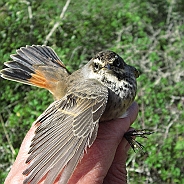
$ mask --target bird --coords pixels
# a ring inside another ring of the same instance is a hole
[[[98,53],[86,64],[75,72],[70,73],[62,61],[51,47],[43,45],[36,45],[28,46],[22,47],[9,57],[13,60],[3,63],[7,67],[0,71],[1,77],[10,80],[47,89],[51,92],[54,98],[54,102],[38,117],[34,124],[38,126],[36,130],[30,146],[29,155],[26,161],[29,165],[23,173],[26,177],[23,183],[37,184],[45,175],[47,175],[44,183],[52,184],[63,170],[64,174],[60,175],[60,184],[66,184],[70,178],[80,160],[83,156],[85,150],[91,147],[97,136],[99,124],[119,117],[126,113],[127,110],[133,102],[135,98],[137,89],[137,84],[136,80],[139,76],[139,71],[134,67],[127,64],[119,55],[112,51],[102,51]],[[132,131],[124,135],[134,150],[136,146],[142,148],[143,146],[131,137],[135,135],[144,137],[150,133],[144,131],[140,132]]]

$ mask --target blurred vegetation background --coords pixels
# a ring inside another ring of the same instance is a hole
[[[72,0],[63,15],[60,15],[66,2],[57,0],[42,0],[38,1],[34,0],[0,0],[0,69],[2,69],[4,62],[10,60],[9,55],[15,53],[16,49],[26,45],[39,44],[47,44],[53,48],[71,72],[77,69],[90,59],[96,52],[108,49],[113,50],[123,57],[126,62],[138,68],[142,74],[138,79],[138,91],[136,99],[140,108],[139,116],[133,127],[140,129],[152,129],[155,133],[144,140],[138,140],[145,145],[145,153],[140,152],[134,153],[132,150],[127,161],[128,175],[128,180],[130,184],[146,183],[166,184],[184,183],[184,80],[184,0],[137,0]],[[0,77],[0,183],[3,183],[11,166],[15,159],[24,136],[34,121],[47,107],[54,100],[48,91],[5,80]],[[55,31],[51,30],[55,27]]]

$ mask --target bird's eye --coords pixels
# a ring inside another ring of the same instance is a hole
[[[98,71],[100,68],[99,64],[98,63],[94,63],[94,71]]]

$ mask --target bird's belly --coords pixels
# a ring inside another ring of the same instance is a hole
[[[134,99],[134,96],[132,99],[132,97],[128,95],[129,96],[125,96],[122,98],[114,93],[115,92],[111,92],[109,95],[107,104],[105,110],[100,119],[100,121],[108,121],[114,119],[115,119],[121,116],[125,113],[128,108],[132,103]]]

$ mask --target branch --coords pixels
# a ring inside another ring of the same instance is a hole
[[[44,42],[44,45],[48,45],[47,44],[50,38],[53,34],[60,24],[60,21],[64,18],[65,13],[69,5],[71,0],[67,0],[65,6],[64,6],[60,15],[60,18],[61,20],[56,22],[53,27],[50,31],[48,35],[47,34],[46,38]]]
[[[16,153],[11,142],[10,138],[6,129],[5,124],[1,115],[0,113],[0,119],[2,123],[3,130],[9,145],[12,153],[13,154],[13,158]]]

